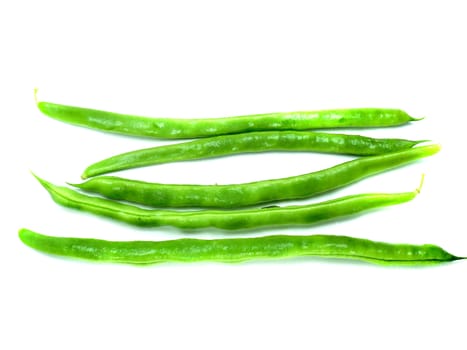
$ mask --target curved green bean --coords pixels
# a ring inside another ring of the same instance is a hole
[[[348,196],[315,204],[296,206],[247,209],[233,211],[217,210],[194,211],[150,210],[97,197],[88,196],[65,187],[57,186],[37,177],[40,182],[50,194],[55,202],[64,206],[73,208],[125,222],[134,225],[151,227],[162,226],[171,226],[183,229],[196,229],[212,227],[227,230],[250,229],[267,226],[302,225],[309,225],[346,216],[352,215],[380,207],[398,204],[412,200],[419,191],[389,194],[364,194]]]
[[[324,128],[350,128],[395,126],[418,120],[410,116],[406,112],[396,109],[366,108],[332,110],[320,111],[308,111],[262,114],[220,118],[190,119],[153,118],[116,113],[92,109],[63,105],[42,101],[37,103],[39,110],[46,115],[55,119],[72,124],[104,131],[129,135],[172,139],[195,138],[254,131],[277,130],[302,130]]]
[[[100,194],[112,199],[128,201],[155,207],[208,207],[231,208],[285,200],[305,198],[339,188],[375,174],[392,169],[424,157],[437,153],[440,149],[440,145],[428,145],[403,151],[352,160],[327,169],[292,177],[239,184],[221,185],[188,185],[151,183],[114,177],[104,176],[93,178],[81,184],[72,184],[83,190]]]
[[[447,252],[437,245],[429,245],[391,244],[344,236],[319,235],[301,236],[290,236],[282,235],[247,238],[219,239],[206,240],[198,239],[180,239],[165,241],[109,241],[85,238],[75,238],[47,236],[25,229],[21,229],[18,234],[22,242],[33,249],[49,254],[102,262],[137,264],[146,264],[168,262],[188,262],[211,261],[231,263],[249,260],[288,258],[303,256],[360,260],[381,265],[407,265],[412,266],[437,264],[463,259]]]
[[[399,139],[378,139],[356,135],[336,134],[296,131],[264,131],[218,136],[171,145],[148,148],[125,153],[111,157],[93,164],[86,168],[82,176],[83,179],[103,174],[127,169],[171,162],[217,157],[225,155],[252,152],[283,151],[308,151],[357,155],[375,155],[408,149],[424,141],[414,141]]]

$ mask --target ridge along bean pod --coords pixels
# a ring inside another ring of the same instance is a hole
[[[281,235],[247,238],[219,239],[204,240],[200,239],[180,239],[164,241],[109,241],[87,238],[75,238],[47,236],[22,228],[19,232],[19,237],[24,244],[32,248],[45,253],[68,257],[104,262],[135,264],[149,264],[167,262],[190,262],[211,261],[231,263],[253,260],[287,258],[303,256],[360,260],[371,263],[383,265],[407,265],[411,266],[430,265],[464,259],[453,255],[435,245],[392,244],[345,236],[320,235],[300,236],[293,236]]]
[[[219,210],[189,211],[157,210],[150,210],[97,197],[88,196],[68,188],[54,185],[36,176],[38,180],[50,194],[55,202],[64,206],[119,220],[130,224],[149,227],[164,226],[171,226],[183,229],[197,229],[211,227],[228,230],[251,229],[268,226],[303,225],[308,225],[352,215],[380,207],[403,203],[414,199],[419,191],[400,193],[379,193],[352,195],[315,204],[296,206],[247,209],[231,211]]]
[[[296,131],[264,131],[218,136],[171,145],[148,148],[120,154],[95,163],[86,168],[82,176],[83,179],[107,173],[133,168],[165,163],[206,158],[210,158],[233,154],[255,152],[280,151],[308,151],[357,155],[375,155],[409,149],[424,141],[415,141],[400,139],[378,139],[356,135],[336,134]]]
[[[414,161],[437,153],[440,149],[440,145],[427,145],[403,151],[357,159],[342,163],[330,168],[306,174],[285,178],[239,184],[221,185],[188,185],[151,183],[108,176],[97,177],[80,184],[71,184],[74,186],[85,191],[97,193],[112,199],[128,201],[154,207],[202,207],[233,208],[283,200],[299,199],[309,197],[342,187],[372,175],[395,168]]]
[[[359,128],[396,126],[419,120],[410,116],[404,111],[397,109],[373,108],[364,108],[311,111],[287,112],[249,115],[232,117],[195,119],[155,118],[116,113],[99,110],[64,105],[41,101],[36,103],[40,111],[50,117],[67,123],[114,133],[129,135],[170,139],[195,138],[254,131],[277,130],[300,130],[330,128]]]

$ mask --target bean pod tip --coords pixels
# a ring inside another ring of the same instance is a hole
[[[38,88],[36,88],[38,87],[34,88],[34,98],[37,105],[38,103],[37,95],[38,91]]]
[[[31,170],[31,173],[34,177],[44,188],[49,189],[51,188],[51,183],[43,179],[37,175],[33,172]]]

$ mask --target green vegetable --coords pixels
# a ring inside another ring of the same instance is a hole
[[[135,264],[145,264],[167,262],[194,262],[203,261],[236,262],[257,259],[287,258],[300,256],[334,258],[362,260],[372,263],[384,265],[408,265],[413,266],[435,264],[463,259],[447,252],[438,246],[428,245],[391,244],[343,236],[318,235],[304,236],[289,236],[283,235],[248,238],[220,239],[207,240],[195,239],[179,239],[159,242],[145,241],[116,242],[95,239],[55,237],[43,235],[26,229],[21,229],[18,234],[23,243],[37,250],[50,254],[96,261]]]
[[[274,113],[221,118],[192,119],[152,118],[108,112],[104,111],[63,105],[47,102],[38,102],[37,106],[44,114],[55,119],[72,124],[104,131],[130,135],[172,139],[195,138],[255,131],[276,130],[302,130],[324,128],[340,128],[383,127],[401,125],[409,122],[419,120],[409,116],[406,112],[396,109],[365,108],[317,111],[307,111],[283,113]]]
[[[375,156],[361,158],[343,163],[330,168],[302,175],[286,178],[231,185],[187,185],[150,183],[107,176],[97,177],[80,184],[73,185],[83,190],[98,193],[112,199],[129,201],[155,207],[207,207],[232,208],[282,200],[305,198],[342,187],[374,174],[389,170],[427,156],[437,153],[440,149],[440,145],[430,145],[397,152]]]
[[[307,225],[355,214],[379,207],[403,203],[412,200],[419,191],[389,194],[364,194],[348,196],[315,204],[299,206],[259,208],[230,211],[220,210],[190,211],[156,210],[148,210],[102,198],[88,196],[64,187],[54,185],[42,179],[37,178],[58,204],[122,221],[133,225],[153,227],[158,226],[172,226],[184,229],[195,229],[211,227],[228,230],[249,229],[267,226],[302,225]]]
[[[356,135],[334,134],[293,131],[263,131],[229,135],[218,136],[176,144],[156,147],[134,151],[114,156],[91,165],[84,172],[82,176],[83,179],[102,174],[133,168],[165,163],[206,158],[211,158],[225,155],[252,152],[281,151],[307,151],[361,155],[375,155],[408,149],[424,141],[414,141],[399,139],[377,139]]]

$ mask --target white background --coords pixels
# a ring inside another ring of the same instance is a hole
[[[90,263],[47,256],[22,245],[16,234],[21,226],[49,235],[93,237],[117,240],[161,240],[185,236],[175,229],[140,229],[57,206],[29,173],[30,169],[53,183],[77,182],[83,169],[92,162],[117,153],[155,145],[163,142],[107,134],[63,124],[38,113],[32,91],[38,86],[40,100],[150,116],[188,117],[214,117],[282,111],[356,107],[395,107],[427,119],[399,128],[358,131],[368,136],[430,139],[444,146],[438,155],[372,178],[309,202],[355,193],[411,191],[417,187],[422,173],[427,173],[423,192],[412,202],[332,224],[293,230],[270,230],[270,233],[310,234],[321,233],[349,235],[383,241],[438,244],[454,254],[467,256],[467,234],[465,228],[465,149],[466,43],[467,23],[462,1],[236,1],[107,2],[81,1],[77,3],[17,1],[0,5],[1,170],[0,299],[0,348],[5,349],[143,349],[348,348],[371,349],[428,349],[466,346],[465,316],[467,312],[467,261],[430,268],[383,268],[366,264],[307,259],[230,265],[213,263],[172,264],[144,267]],[[270,153],[164,165],[118,174],[140,179],[171,183],[235,183],[302,174],[336,164],[350,158],[330,155]],[[208,229],[200,238],[219,237],[220,233]]]

